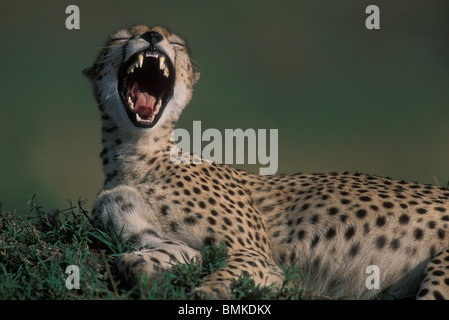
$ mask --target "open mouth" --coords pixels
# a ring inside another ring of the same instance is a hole
[[[160,119],[173,93],[175,75],[174,74],[174,69],[170,60],[166,55],[157,50],[145,50],[132,55],[121,67],[119,73],[118,89],[125,109],[132,123],[137,127],[150,128],[154,126]]]

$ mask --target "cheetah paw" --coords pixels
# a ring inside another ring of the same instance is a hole
[[[213,286],[209,285],[208,286],[204,285],[196,288],[191,292],[190,296],[197,299],[206,300],[227,300],[231,299],[231,291],[230,289],[227,285],[218,283],[219,284],[214,284]]]

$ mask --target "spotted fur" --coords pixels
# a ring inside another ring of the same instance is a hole
[[[118,32],[109,39],[92,67],[84,71],[91,80],[102,118],[103,149],[101,153],[105,182],[94,206],[93,221],[96,225],[110,224],[125,240],[145,249],[120,256],[118,269],[130,281],[142,273],[156,279],[159,269],[169,268],[169,261],[199,261],[199,251],[205,246],[223,241],[231,254],[228,264],[206,278],[194,292],[201,297],[230,298],[230,281],[245,273],[252,275],[256,284],[280,286],[284,278],[279,266],[298,265],[304,275],[301,284],[307,291],[336,298],[410,297],[415,295],[420,299],[449,299],[449,191],[433,186],[355,173],[328,173],[260,176],[217,164],[173,164],[169,156],[175,144],[169,138],[182,111],[191,99],[193,86],[200,75],[193,69],[184,41],[161,27],[136,26]],[[123,111],[123,102],[117,93],[118,69],[130,56],[149,45],[142,35],[151,30],[163,36],[157,46],[172,62],[176,73],[174,92],[159,121],[151,128],[136,128]],[[380,289],[368,289],[366,267],[376,265],[380,272]]]

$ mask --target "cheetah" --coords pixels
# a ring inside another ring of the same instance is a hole
[[[171,136],[180,115],[191,99],[194,85],[201,75],[193,68],[184,40],[164,28],[138,25],[120,30],[109,38],[92,66],[82,71],[90,79],[101,114],[103,150],[101,156],[105,178],[104,185],[94,204],[92,222],[96,226],[108,225],[122,235],[123,241],[134,244],[139,251],[121,254],[117,263],[118,270],[128,282],[145,274],[151,279],[160,276],[160,271],[171,266],[170,262],[200,262],[200,250],[209,245],[223,243],[229,252],[228,264],[204,278],[192,294],[201,298],[227,299],[231,297],[230,287],[232,280],[246,274],[251,276],[257,285],[280,287],[284,281],[282,267],[298,266],[304,275],[301,284],[305,290],[338,299],[402,298],[413,297],[420,299],[449,299],[449,190],[433,186],[356,173],[324,173],[284,175],[257,175],[220,164],[203,162],[173,163],[170,156],[177,147]],[[367,286],[368,266],[376,266],[379,278],[377,287]]]

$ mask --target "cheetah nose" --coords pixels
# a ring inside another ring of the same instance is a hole
[[[162,39],[162,35],[159,33],[154,31],[150,31],[141,35],[140,37],[150,43],[150,49],[155,49],[154,47],[156,43],[160,42]]]

